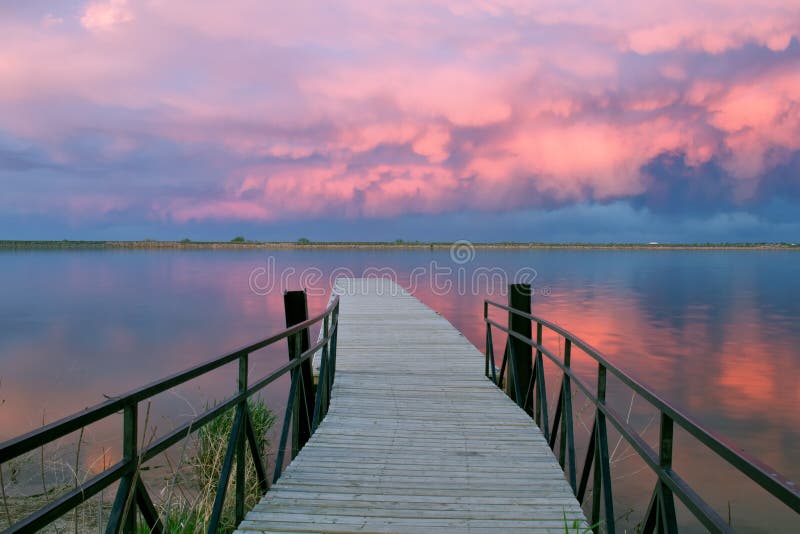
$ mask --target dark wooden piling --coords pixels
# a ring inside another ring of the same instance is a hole
[[[312,433],[311,424],[315,397],[311,359],[301,364],[295,372],[300,373],[296,394],[300,397],[292,418],[292,459],[309,439]],[[284,303],[286,323],[287,328],[306,321],[308,317],[307,296],[304,290],[297,291],[285,291],[284,296]],[[298,358],[309,349],[310,341],[308,328],[288,338],[289,360]]]
[[[519,339],[509,335],[510,359],[508,367],[509,378],[506,382],[508,395],[528,413],[532,415],[533,395],[527,394],[532,375],[532,346]],[[508,306],[511,308],[527,314],[531,314],[531,286],[527,284],[510,284]],[[509,311],[509,326],[510,330],[529,339],[532,337],[532,327],[530,319]],[[515,384],[520,388],[517,392]],[[516,377],[511,375],[516,372]]]

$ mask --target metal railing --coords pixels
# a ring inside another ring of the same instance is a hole
[[[249,448],[262,494],[269,490],[270,484],[248,407],[248,398],[288,373],[291,379],[272,483],[280,477],[290,426],[296,436],[305,424],[306,434],[292,450],[293,457],[327,413],[335,373],[339,299],[334,297],[324,312],[312,318],[303,320],[274,335],[230,353],[109,400],[31,432],[0,444],[0,470],[3,464],[92,424],[123,412],[123,459],[6,529],[4,533],[32,532],[42,528],[116,482],[119,484],[106,528],[106,534],[135,532],[137,508],[150,532],[161,533],[165,527],[139,475],[139,467],[230,410],[235,409],[231,433],[229,437],[213,506],[208,525],[208,532],[213,533],[218,529],[233,465],[236,458],[235,485],[235,519],[237,524],[244,518],[245,456]],[[138,425],[138,407],[141,402],[238,360],[238,390],[234,395],[146,446],[137,447]],[[248,358],[250,354],[284,339],[288,341],[290,361],[249,385]],[[317,387],[306,383],[311,373],[311,358],[321,350],[321,366]],[[308,346],[308,328],[321,323],[321,336],[313,346]],[[313,406],[313,413],[305,412],[305,417],[299,418],[304,406]],[[305,293],[302,315],[305,319]]]
[[[583,505],[593,464],[592,498],[590,523],[594,531],[615,532],[615,520],[608,441],[607,423],[611,423],[657,477],[656,486],[641,524],[645,533],[658,532],[673,533],[678,531],[674,501],[675,495],[710,532],[733,532],[732,528],[672,469],[674,428],[676,424],[722,459],[794,511],[800,514],[800,493],[792,483],[771,468],[741,452],[704,428],[624,372],[613,366],[601,352],[562,327],[522,310],[487,300],[484,304],[484,321],[486,325],[485,375],[502,389],[507,374],[507,390],[512,399],[532,416],[554,453],[557,437],[561,435],[557,457],[577,499]],[[609,372],[657,410],[661,418],[657,452],[635,431],[623,416],[606,403],[607,376]],[[577,479],[572,399],[573,385],[585,395],[595,408],[595,417],[582,470]],[[543,355],[552,361],[560,371],[561,381],[553,422],[549,425]],[[579,349],[597,363],[596,395],[571,368],[572,347]],[[499,373],[494,360],[492,327],[508,335]],[[564,339],[563,357],[555,354],[543,345],[543,328]],[[509,328],[489,318],[490,306],[509,313]],[[535,324],[535,340],[533,334],[531,326]],[[530,299],[528,291],[527,304],[529,308]]]

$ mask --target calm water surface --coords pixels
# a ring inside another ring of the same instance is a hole
[[[559,323],[604,351],[610,360],[707,427],[797,481],[800,477],[800,253],[777,251],[478,250],[471,262],[455,264],[448,251],[274,251],[44,251],[0,252],[0,437],[5,439],[125,391],[265,336],[283,327],[282,290],[311,286],[310,307],[314,313],[325,306],[331,273],[396,272],[397,278],[483,350],[482,301],[488,297],[503,302],[506,297],[483,280],[471,288],[476,269],[496,268],[494,272],[535,274],[534,313]],[[769,504],[762,494],[680,433],[676,438],[676,469],[727,518],[729,506],[734,526],[751,531],[787,531],[797,527],[797,517]],[[234,373],[232,369],[167,394],[152,406],[151,423],[163,430],[233,390]],[[628,448],[612,435],[618,510],[640,509],[654,482]],[[646,404],[612,381],[611,399],[650,443],[655,441],[658,424]],[[117,429],[87,430],[87,443],[112,457],[118,453]],[[262,374],[286,361],[283,345],[252,358],[253,373]],[[285,404],[285,383],[278,383],[265,396],[277,410]],[[580,373],[592,382],[594,367],[578,358]],[[584,406],[577,423],[590,426],[593,414]],[[550,398],[557,387],[557,375],[549,368]],[[429,274],[442,269],[434,281]]]

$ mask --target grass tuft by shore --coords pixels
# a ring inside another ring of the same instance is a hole
[[[160,455],[161,462],[152,461],[139,467],[137,476],[141,476],[155,505],[166,532],[181,534],[201,534],[207,530],[217,492],[217,488],[233,423],[235,409],[231,409],[194,432],[179,446],[182,450]],[[21,465],[5,465],[6,469],[11,469],[11,476],[1,482],[0,529],[10,526],[59,498],[67,491],[84,483],[91,469],[80,469],[79,453],[75,455],[75,465],[63,449],[49,450],[46,458],[42,449],[41,459],[38,451],[15,461],[16,464],[25,464],[33,470],[40,470],[41,482],[40,491],[26,491],[26,480],[18,480],[16,476]],[[41,532],[64,534],[105,531],[115,493],[114,485],[58,518]],[[267,436],[274,426],[275,416],[262,399],[251,399],[248,403],[251,419],[262,459],[266,459],[272,452]],[[248,448],[246,453],[245,474],[245,509],[250,510],[260,500],[260,490],[255,468]],[[235,530],[235,501],[236,483],[233,474],[229,482],[218,532],[228,534]],[[137,520],[137,534],[149,534],[150,530],[139,516]],[[235,459],[231,473],[237,472]],[[64,474],[71,473],[73,480]],[[102,469],[109,467],[103,462]]]

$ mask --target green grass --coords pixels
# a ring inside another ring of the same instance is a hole
[[[588,534],[593,532],[595,528],[602,527],[602,521],[588,527],[586,523],[587,522],[575,519],[570,522],[565,512],[563,512],[564,526],[564,530],[565,534]]]
[[[233,424],[235,408],[231,408],[194,432],[184,441],[179,456],[163,454],[160,462],[152,461],[140,466],[137,475],[143,479],[167,533],[196,534],[206,532],[215,500],[222,467]],[[51,503],[66,492],[86,481],[92,470],[81,469],[80,444],[84,436],[81,430],[77,451],[68,453],[75,460],[67,459],[67,453],[51,444],[48,448],[46,462],[43,448],[4,464],[5,477],[0,477],[0,530]],[[115,491],[107,490],[57,518],[41,532],[63,534],[103,532],[109,517]],[[253,398],[247,402],[260,456],[264,460],[271,451],[268,435],[275,424],[275,415],[261,398]],[[236,462],[234,460],[218,532],[225,534],[235,531]],[[249,446],[245,448],[245,509],[251,509],[262,497]],[[136,534],[145,534],[151,531],[138,516]],[[149,425],[145,416],[145,435],[155,435],[155,428]],[[38,481],[41,475],[41,488],[29,484],[34,478]],[[107,470],[104,449],[102,470]],[[97,460],[89,463],[100,469]],[[19,483],[27,484],[23,490]]]
[[[198,430],[194,437],[193,449],[187,462],[189,483],[181,482],[182,487],[175,491],[169,491],[169,485],[165,488],[167,496],[162,503],[156,503],[165,526],[165,532],[185,534],[206,532],[213,507],[227,446],[232,429],[235,410],[231,409]],[[261,399],[251,399],[248,403],[250,416],[255,434],[259,437],[258,448],[263,459],[270,445],[266,436],[275,423],[275,415]],[[235,531],[235,499],[236,483],[233,475],[236,471],[236,462],[234,461],[218,532],[225,534]],[[261,494],[254,465],[248,447],[246,451],[245,488],[245,508],[249,510],[259,501]],[[137,534],[146,534],[151,531],[140,521],[137,527]]]

